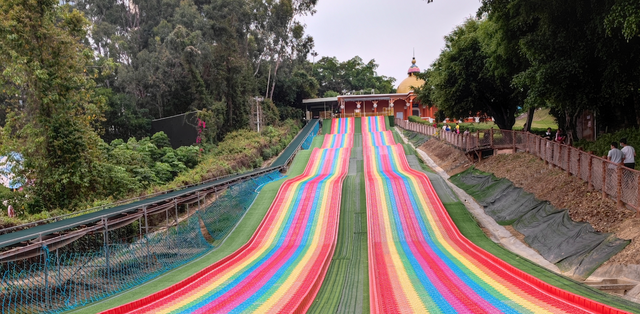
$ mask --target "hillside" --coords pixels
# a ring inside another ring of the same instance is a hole
[[[640,264],[640,228],[636,227],[640,224],[640,218],[635,217],[635,211],[617,209],[615,201],[608,199],[603,199],[601,193],[587,189],[587,185],[581,179],[571,176],[567,176],[566,172],[555,168],[551,168],[542,161],[535,157],[526,153],[517,153],[490,157],[475,164],[476,168],[482,171],[491,173],[500,178],[505,178],[542,200],[547,200],[557,208],[565,208],[569,210],[570,217],[575,221],[589,222],[597,231],[614,233],[619,238],[632,240],[631,244],[618,254],[612,257],[606,264],[622,265],[635,264]],[[418,148],[427,152],[432,159],[451,175],[461,172],[471,165],[462,152],[435,139],[431,139]]]

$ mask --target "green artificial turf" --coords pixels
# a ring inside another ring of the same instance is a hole
[[[334,119],[324,119],[323,122],[322,133],[324,134],[328,134],[331,132],[331,128],[332,122]]]
[[[190,276],[234,252],[249,240],[266,214],[280,187],[286,179],[295,177],[303,172],[310,158],[311,150],[301,150],[295,157],[286,177],[265,185],[252,205],[233,231],[228,236],[226,240],[221,246],[188,264],[168,272],[149,282],[131,289],[99,302],[85,306],[70,312],[71,313],[97,313],[147,296],[172,285]],[[314,142],[321,139],[317,138]]]
[[[635,313],[640,313],[640,309],[637,304],[608,294],[552,272],[520,256],[509,251],[490,240],[479,227],[476,221],[461,202],[453,202],[449,203],[443,203],[450,216],[461,232],[464,236],[483,249],[505,261],[513,266],[546,282],[552,285],[565,290],[614,307]]]
[[[510,251],[490,240],[480,228],[474,218],[467,209],[463,203],[459,201],[449,186],[432,175],[428,175],[432,180],[432,184],[443,204],[454,222],[464,236],[483,249],[517,268],[542,280],[552,285],[571,292],[588,298],[604,304],[635,313],[640,313],[640,310],[637,304],[615,296],[610,295],[591,287],[585,285],[566,277],[554,273]],[[405,144],[405,153],[408,155],[416,151],[407,148]],[[491,191],[474,191],[480,193],[484,192],[491,193]]]
[[[361,126],[362,122],[361,124],[362,119],[360,118],[354,118],[355,121],[354,126],[354,133],[356,134],[360,134],[362,133]]]
[[[369,297],[367,231],[366,201],[364,181],[363,161],[351,159],[351,162],[356,163],[357,174],[346,176],[343,186],[339,227],[337,242],[333,258],[322,285],[308,313],[369,313]]]
[[[309,150],[311,151],[315,148],[321,148],[322,145],[324,140],[325,135],[318,135],[314,137],[314,138],[311,145],[310,144]]]

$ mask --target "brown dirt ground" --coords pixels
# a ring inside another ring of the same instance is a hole
[[[446,172],[450,175],[453,175],[463,171],[470,167],[472,164],[471,162],[462,151],[455,148],[439,140],[432,138],[419,147],[419,149],[425,152]]]
[[[500,178],[506,178],[529,193],[533,193],[538,199],[547,200],[557,208],[568,208],[570,216],[574,221],[589,222],[597,231],[614,233],[619,238],[632,240],[630,244],[622,251],[610,259],[606,264],[640,264],[640,218],[636,217],[636,210],[618,209],[615,201],[608,198],[603,198],[601,193],[594,190],[589,190],[586,183],[580,179],[573,176],[568,176],[566,172],[556,168],[552,168],[539,159],[527,153],[522,152],[514,154],[506,154],[494,156],[483,160],[475,164],[477,169],[491,173]],[[451,175],[461,172],[470,166],[469,162],[464,153],[446,144],[432,139],[420,147],[441,167]]]

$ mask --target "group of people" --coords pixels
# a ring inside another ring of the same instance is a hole
[[[450,125],[445,123],[442,127],[443,132],[453,132],[457,134],[460,134],[461,132],[461,128],[459,124],[460,123],[456,123],[455,127],[451,127]],[[433,127],[437,129],[438,128],[437,123],[434,122]],[[463,135],[468,135],[469,133],[468,129],[463,132],[465,134]]]
[[[565,143],[567,137],[563,130],[559,128],[555,135],[553,133],[551,128],[547,128],[547,129],[543,137],[544,138],[548,140],[557,142],[563,144]]]
[[[635,149],[631,146],[627,144],[627,138],[623,138],[619,142],[622,149],[618,148],[618,142],[612,142],[610,151],[608,152],[607,159],[612,162],[616,164],[622,163],[626,167],[633,169],[635,168],[635,158],[636,154]]]

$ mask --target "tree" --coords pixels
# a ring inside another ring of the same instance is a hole
[[[318,92],[322,95],[328,91],[342,92],[363,90],[368,92],[373,89],[378,93],[390,93],[395,91],[394,86],[395,78],[380,76],[375,71],[378,66],[373,59],[366,63],[358,56],[344,62],[339,62],[336,57],[323,57],[313,65],[313,75],[319,84]]]
[[[543,104],[551,108],[560,126],[568,131],[569,138],[573,138],[578,116],[585,110],[593,110],[599,117],[598,121],[611,129],[640,126],[640,73],[636,70],[640,65],[640,37],[634,37],[634,16],[638,3],[628,3],[624,0],[591,1],[529,0],[484,0],[481,13],[486,13],[491,21],[495,21],[503,32],[511,34],[508,39],[531,64],[514,77],[514,84],[527,92],[526,104]],[[629,10],[623,14],[618,11],[623,7]],[[623,26],[622,32],[611,31]]]
[[[496,124],[502,129],[511,129],[515,121],[515,113],[518,107],[522,105],[522,99],[517,91],[511,84],[511,77],[492,67],[490,58],[486,49],[487,41],[486,36],[491,36],[485,29],[489,22],[469,19],[463,25],[458,27],[449,35],[445,37],[446,46],[439,57],[427,72],[425,85],[417,91],[419,100],[424,103],[434,103],[446,116],[454,118],[462,118],[482,112],[487,113],[494,117]]]
[[[61,6],[54,0],[10,0],[0,3],[0,80],[4,95],[20,104],[9,116],[3,132],[3,154],[13,150],[22,153],[24,160],[22,176],[34,183],[25,186],[32,195],[32,210],[73,207],[79,201],[89,198],[96,179],[90,174],[97,158],[97,146],[100,140],[93,128],[100,122],[104,99],[95,95],[95,83],[88,75],[87,66],[91,64],[93,54],[80,43],[85,35],[87,23],[81,13],[66,6]]]
[[[605,25],[609,35],[613,35],[613,33],[618,32],[623,35],[626,40],[630,40],[635,37],[640,36],[640,2],[633,0],[619,0],[615,2],[605,20]]]

